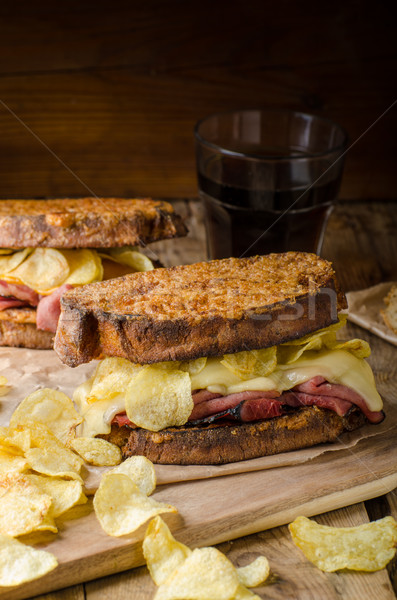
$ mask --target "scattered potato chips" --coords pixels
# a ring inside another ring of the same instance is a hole
[[[131,479],[145,495],[150,496],[156,488],[156,475],[153,463],[150,460],[143,456],[132,456],[123,461],[108,473],[123,473],[131,478]]]
[[[321,525],[305,517],[299,516],[289,526],[293,541],[303,552],[307,559],[320,569],[327,572],[331,572],[342,569],[369,571],[375,571],[384,568],[396,553],[397,539],[397,522],[391,517],[386,517],[380,520],[354,527],[337,528]]]
[[[232,354],[224,355],[223,359],[220,363],[223,365],[239,377],[243,379],[249,379],[255,377],[265,377],[274,371],[277,365],[277,349],[275,346],[269,348],[257,350],[245,351]]]
[[[112,466],[120,464],[122,457],[120,448],[114,444],[100,438],[78,437],[71,441],[71,448],[83,458],[85,462],[97,466]]]
[[[125,405],[128,418],[138,426],[151,431],[157,431],[172,426],[182,425],[187,422],[194,405],[191,392],[191,386],[189,374],[178,370],[167,370],[157,365],[148,365],[143,367],[133,376],[127,388],[125,396]]]
[[[61,442],[67,445],[75,436],[75,427],[82,422],[82,418],[75,409],[73,403],[70,398],[60,391],[48,388],[43,388],[32,393],[21,402],[14,412],[10,420],[10,426],[16,426],[20,424],[41,423],[47,426]]]
[[[149,523],[143,543],[143,552],[151,576],[154,582],[158,586],[165,582],[177,567],[181,566],[192,552],[187,546],[177,541],[172,535],[168,527],[160,517],[156,517]]]
[[[25,476],[13,477],[4,476],[0,481],[1,496],[0,499],[0,533],[12,536],[16,536],[28,533],[38,528],[42,523],[50,508],[52,500],[50,496],[42,492],[31,482]]]
[[[148,498],[128,476],[123,473],[108,473],[102,479],[93,501],[95,512],[100,523],[105,532],[109,535],[116,536],[121,536],[134,532],[149,519],[159,514],[167,512],[177,512],[177,509],[170,505],[158,502],[151,498]]]
[[[22,425],[19,425],[15,427],[0,427],[0,445],[2,449],[12,454],[22,456],[30,448],[31,442],[31,436],[29,428]]]
[[[52,501],[50,509],[51,516],[55,518],[66,512],[75,505],[85,503],[87,499],[83,492],[82,482],[77,480],[65,480],[60,478],[43,476],[34,474],[26,474],[25,478],[33,484],[42,492],[50,496]]]
[[[29,467],[27,460],[23,456],[19,456],[14,454],[10,454],[2,449],[0,449],[0,478],[3,474],[12,473],[21,473],[27,470]]]
[[[244,585],[255,586],[263,582],[269,574],[269,566],[266,557],[258,557],[253,563],[237,570],[224,555],[214,548],[203,548],[192,551],[189,547],[175,540],[166,524],[157,516],[149,523],[143,543],[143,552],[150,573],[153,580],[159,588],[154,600],[175,600],[188,598],[192,600],[212,600],[216,598],[229,598],[233,600],[261,599],[250,591]]]
[[[237,572],[240,583],[247,587],[254,587],[258,586],[266,580],[269,575],[270,571],[270,567],[267,558],[263,556],[259,556],[251,563],[243,567],[238,568]]]
[[[220,552],[216,548],[206,547],[207,548],[194,549],[182,564],[174,570],[164,583],[160,585],[155,596],[154,600],[188,600],[234,600],[239,586],[239,581],[236,570],[232,563]]]
[[[18,541],[8,536],[0,534],[0,586],[5,587],[15,586],[38,578],[53,570],[58,564],[56,558],[51,553],[41,550],[37,550]]]
[[[46,426],[38,422],[34,423],[29,424],[31,436],[31,448],[24,454],[31,468],[39,473],[52,476],[64,477],[77,479],[81,479],[79,474],[84,461],[63,444],[59,440]]]

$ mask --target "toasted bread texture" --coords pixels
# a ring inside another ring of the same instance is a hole
[[[27,321],[23,322],[17,320],[13,321],[0,319],[0,346],[22,347],[34,349],[52,349],[53,347],[54,334],[50,332],[39,330],[36,328],[36,324]],[[17,311],[22,309],[13,309]]]
[[[151,432],[140,428],[134,429],[112,425],[111,434],[100,436],[120,446],[124,458],[135,455],[144,455],[154,463],[186,465],[192,464],[207,465],[223,464],[272,455],[308,447],[327,442],[333,442],[345,431],[350,431],[361,427],[366,421],[362,412],[358,409],[353,409],[346,417],[341,417],[332,411],[312,406],[282,416],[253,423],[235,424],[212,424],[207,426],[171,428],[157,432]]]
[[[218,356],[223,354],[272,346],[299,337],[337,321],[337,310],[346,307],[346,300],[339,290],[332,265],[314,254],[290,252],[239,259],[233,258],[137,273],[116,279],[88,285],[65,293],[61,301],[62,310],[54,347],[63,363],[73,366],[104,356],[119,356],[141,364],[173,360],[188,360],[203,356]]]
[[[148,199],[81,198],[77,199],[32,200],[1,200],[0,205],[0,247],[7,248],[49,247],[58,248],[105,248],[129,245],[143,246],[154,241],[186,235],[187,231],[180,216],[175,213],[173,207],[167,202]]]

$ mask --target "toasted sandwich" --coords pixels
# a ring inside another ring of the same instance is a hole
[[[290,252],[240,259],[232,258],[135,274],[74,289],[64,294],[61,301],[62,308],[54,346],[61,360],[72,367],[100,358],[92,377],[76,389],[74,399],[84,418],[82,435],[104,437],[120,446],[124,457],[141,453],[157,464],[223,464],[298,449],[336,440],[341,433],[355,429],[366,423],[378,423],[383,420],[382,401],[376,389],[371,369],[365,358],[369,353],[368,344],[361,340],[337,341],[336,332],[344,323],[345,295],[339,290],[332,264],[312,254]]]
[[[74,287],[133,272],[153,269],[153,262],[138,249],[154,241],[185,235],[187,231],[180,217],[167,202],[144,199],[106,199],[85,198],[81,199],[35,200],[0,200],[0,346],[19,346],[31,348],[51,348],[60,311],[59,299],[63,292]]]

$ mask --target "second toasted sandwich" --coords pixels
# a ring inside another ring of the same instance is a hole
[[[51,349],[60,311],[59,298],[67,289],[131,272],[153,269],[152,261],[138,250],[154,241],[186,235],[186,228],[169,203],[146,199],[83,198],[79,199],[37,200],[0,200],[0,345]]]

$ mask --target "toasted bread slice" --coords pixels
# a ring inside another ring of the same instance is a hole
[[[167,202],[148,199],[81,198],[77,199],[34,200],[4,200],[0,202],[0,247],[7,248],[50,247],[57,248],[105,248],[129,245],[142,246],[154,241],[186,235],[187,231],[180,216],[175,213],[173,207]]]
[[[251,423],[233,424],[218,423],[205,426],[169,428],[158,432],[152,432],[141,428],[131,429],[125,426],[112,425],[111,434],[100,436],[120,446],[124,458],[134,455],[143,455],[153,462],[161,464],[200,464],[204,465],[229,463],[266,456],[313,446],[320,443],[333,442],[345,431],[350,431],[361,427],[366,421],[365,417],[359,409],[354,409],[344,417],[338,416],[335,412],[313,406],[303,408],[283,416]]]
[[[173,360],[188,360],[203,356],[213,356],[276,345],[337,322],[337,310],[346,307],[346,300],[339,291],[333,269],[330,263],[312,254],[291,252],[239,259],[234,258],[150,271],[90,285],[65,293],[61,301],[62,310],[54,347],[63,363],[73,366],[104,356],[120,356],[140,364]]]
[[[53,347],[54,334],[50,332],[37,329],[35,323],[28,322],[14,321],[0,319],[0,346],[22,347],[34,349],[52,349]],[[25,310],[23,309],[13,309],[16,310]]]

